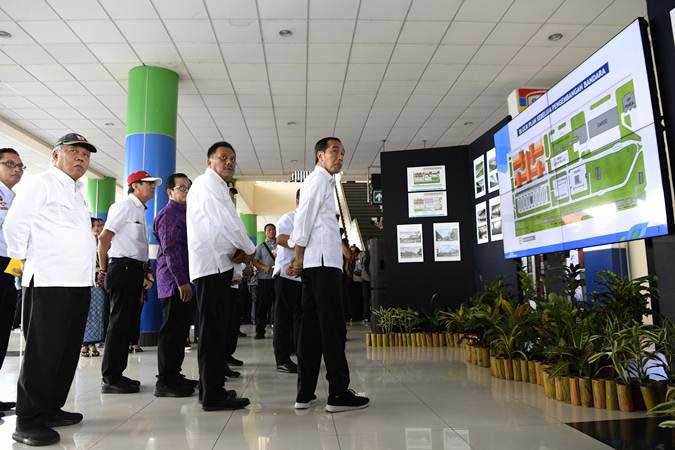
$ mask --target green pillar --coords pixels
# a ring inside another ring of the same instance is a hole
[[[266,238],[265,232],[263,231],[257,231],[256,236],[258,244],[259,243],[265,242]]]
[[[256,244],[259,242],[257,238],[257,214],[252,214],[240,213],[240,217],[243,223],[246,230],[247,234],[253,243]]]
[[[115,178],[110,177],[106,177],[102,179],[95,179],[91,178],[87,180],[87,200],[89,207],[92,212],[92,216],[101,219],[106,220],[109,207],[114,203],[115,199],[116,183]]]

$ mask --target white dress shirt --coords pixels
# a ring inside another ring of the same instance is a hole
[[[0,181],[0,228],[2,226],[15,196],[15,193],[3,183]],[[3,233],[0,233],[0,256],[7,257],[7,245]],[[1,270],[5,268],[0,268]]]
[[[310,268],[323,266],[343,269],[343,258],[341,250],[341,238],[336,213],[334,196],[335,180],[333,176],[318,164],[313,171],[306,179],[301,189],[300,202],[295,214],[292,238],[295,244],[305,247],[303,268]]]
[[[133,194],[129,194],[126,199],[120,201],[113,204],[109,209],[107,218],[105,223],[104,230],[110,230],[114,235],[108,254],[109,258],[131,258],[145,263],[149,260],[149,251],[145,213],[146,209],[142,202]]]
[[[277,256],[275,262],[273,276],[274,278],[278,275],[284,278],[295,281],[301,281],[301,277],[292,277],[287,274],[286,268],[290,263],[294,256],[294,243],[290,236],[292,235],[294,218],[295,218],[295,211],[291,211],[281,216],[276,225],[278,235],[285,235],[289,236],[288,243],[290,249],[277,244]]]
[[[22,282],[26,288],[33,278],[35,287],[87,287],[93,285],[96,260],[96,241],[92,234],[89,210],[82,193],[83,183],[74,181],[70,176],[55,167],[51,167],[46,171],[36,176],[23,187],[16,197],[6,217],[3,229],[8,248],[8,257],[25,260]]]
[[[235,289],[239,289],[240,283],[241,280],[243,275],[243,271],[247,264],[243,263],[238,263],[240,264],[234,264],[233,267],[233,275],[232,279],[231,288]]]
[[[255,247],[249,238],[229,194],[229,188],[224,180],[211,169],[207,168],[205,172],[194,180],[187,197],[187,230],[189,261],[189,271],[191,280],[231,270],[233,266],[231,258],[236,249],[240,249],[249,255],[255,252]]]

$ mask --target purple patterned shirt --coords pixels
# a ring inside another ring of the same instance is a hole
[[[158,298],[169,298],[176,292],[178,286],[189,283],[187,234],[186,221],[186,206],[170,200],[166,206],[155,217],[153,228],[154,234],[159,244],[157,259],[156,278],[158,294]]]

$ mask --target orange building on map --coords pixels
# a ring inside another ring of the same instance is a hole
[[[529,144],[529,149],[525,150],[520,150],[513,162],[513,167],[515,174],[515,184],[516,188],[531,181],[535,178],[540,177],[545,173],[545,165],[542,159],[544,152],[543,143],[541,140],[537,145],[533,144]]]

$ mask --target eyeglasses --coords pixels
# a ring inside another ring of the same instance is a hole
[[[190,186],[178,185],[173,188],[173,189],[181,192],[186,193],[190,190]]]
[[[0,164],[2,164],[6,166],[9,170],[19,169],[21,171],[25,171],[27,168],[27,166],[23,164],[18,164],[13,161],[0,161]]]

